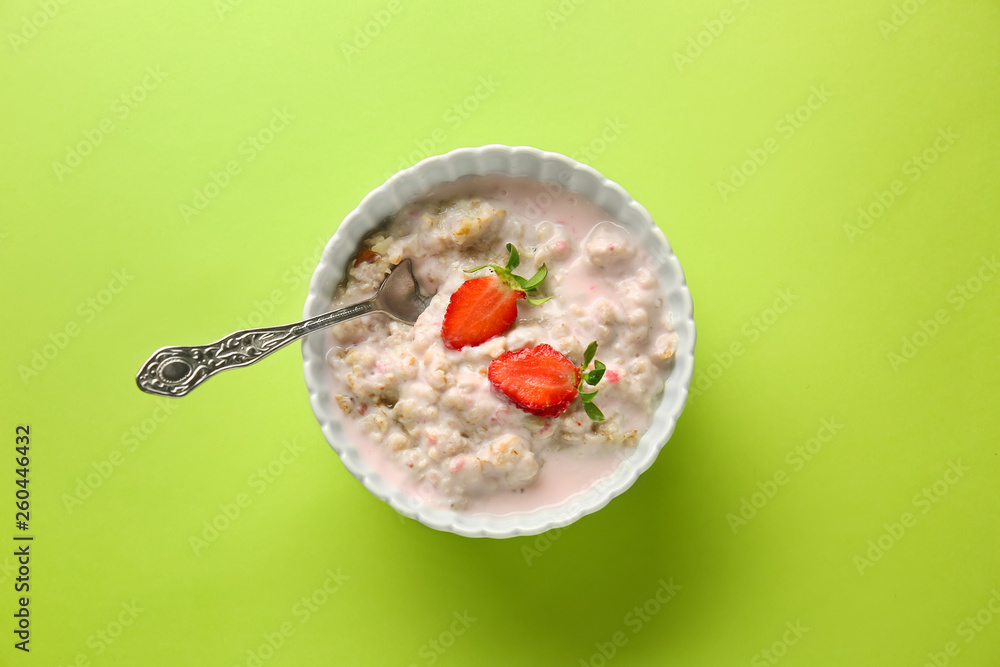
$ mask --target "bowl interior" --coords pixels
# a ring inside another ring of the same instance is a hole
[[[674,321],[679,343],[672,368],[650,426],[634,450],[613,472],[586,491],[557,505],[501,516],[465,513],[433,507],[404,492],[372,470],[344,433],[338,411],[333,409],[327,380],[326,339],[322,334],[311,335],[303,341],[305,376],[311,404],[326,438],[350,472],[373,493],[401,513],[436,529],[474,537],[505,537],[536,534],[552,528],[564,526],[600,508],[626,489],[649,467],[670,436],[684,407],[692,374],[695,337],[692,300],[680,264],[662,231],[656,225],[647,211],[620,186],[588,166],[562,155],[532,148],[492,145],[475,148],[464,148],[427,159],[396,174],[372,192],[345,218],[327,245],[312,278],[304,312],[305,318],[319,315],[329,308],[332,296],[360,242],[386,218],[407,202],[426,194],[436,186],[467,176],[501,175],[546,181],[591,200],[636,235],[653,259]]]

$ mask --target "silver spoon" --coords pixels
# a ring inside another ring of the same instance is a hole
[[[211,344],[200,346],[173,346],[160,348],[145,362],[136,376],[137,385],[143,391],[153,394],[174,397],[184,396],[210,377],[224,370],[250,365],[299,338],[313,332],[356,317],[374,312],[381,312],[400,322],[412,325],[428,305],[430,298],[420,295],[410,260],[406,258],[392,270],[371,299],[292,324],[243,330],[235,332]]]

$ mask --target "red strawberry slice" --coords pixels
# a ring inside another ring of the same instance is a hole
[[[459,350],[465,347],[478,345],[506,331],[513,323],[517,316],[517,300],[526,297],[526,292],[512,289],[506,282],[496,275],[492,275],[469,280],[462,284],[451,297],[444,319],[442,329],[442,337],[448,349]]]
[[[533,347],[503,353],[489,365],[488,376],[492,384],[515,403],[521,409],[537,416],[554,416],[563,412],[578,394],[578,386],[580,382],[580,371],[569,359],[546,343]]]

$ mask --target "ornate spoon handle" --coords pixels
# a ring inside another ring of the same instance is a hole
[[[147,393],[175,397],[184,396],[210,377],[222,371],[252,364],[305,335],[343,321],[378,310],[372,299],[292,324],[243,330],[235,332],[213,343],[200,346],[171,346],[158,349],[143,365],[136,377],[137,386]]]

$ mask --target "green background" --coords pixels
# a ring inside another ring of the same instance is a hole
[[[759,1],[498,3],[180,1],[157,7],[118,1],[17,0],[0,4],[0,306],[4,314],[0,496],[0,665],[254,665],[270,633],[293,630],[261,664],[866,665],[997,665],[1000,657],[1000,580],[997,294],[1000,115],[1000,8],[996,1],[826,0],[797,4]],[[694,298],[698,333],[695,391],[668,447],[629,492],[566,530],[504,541],[464,539],[401,518],[351,477],[325,442],[309,407],[297,349],[213,380],[188,397],[170,402],[137,392],[132,376],[155,347],[208,342],[244,325],[298,320],[317,253],[344,216],[388,175],[424,156],[487,143],[525,144],[581,158],[621,184],[651,211],[681,257]],[[31,653],[13,650],[14,429],[31,425]],[[203,545],[191,544],[211,521],[227,527]],[[664,605],[662,581],[682,587]]]

